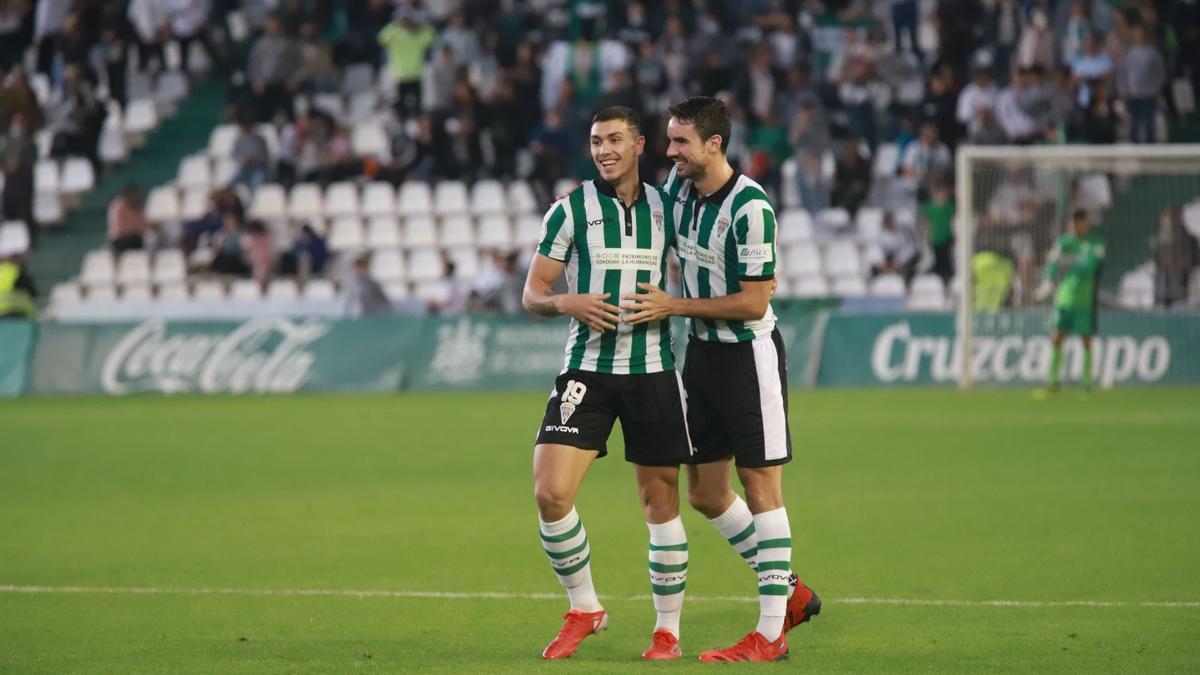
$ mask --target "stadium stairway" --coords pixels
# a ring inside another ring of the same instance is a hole
[[[97,182],[96,187],[83,196],[80,207],[71,212],[62,225],[41,229],[39,245],[30,255],[30,267],[43,304],[48,301],[50,289],[56,284],[78,275],[84,255],[89,251],[103,246],[106,240],[106,210],[111,201],[127,184],[136,183],[148,192],[150,188],[173,180],[179,161],[185,156],[206,145],[210,131],[221,120],[226,98],[226,81],[219,75],[208,75],[196,79],[192,84],[191,94],[178,103],[178,112],[150,134],[145,145],[134,152],[124,164],[108,168]]]

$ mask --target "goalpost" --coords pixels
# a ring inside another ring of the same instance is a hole
[[[1049,372],[1049,335],[1053,297],[1042,280],[1048,254],[1073,212],[1085,211],[1092,231],[1104,240],[1107,252],[1100,280],[1098,322],[1093,368],[1097,385],[1105,388],[1128,382],[1200,383],[1200,360],[1193,355],[1200,325],[1200,247],[1200,145],[963,146],[958,149],[955,174],[956,218],[956,330],[959,344],[953,365],[961,388],[984,384],[1036,384]],[[1080,379],[1082,346],[1073,338],[1065,346],[1064,385]],[[1191,350],[1181,347],[1192,340]]]

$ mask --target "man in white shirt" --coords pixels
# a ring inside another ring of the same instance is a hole
[[[982,67],[977,67],[974,73],[973,81],[963,89],[959,96],[956,109],[956,117],[959,122],[967,127],[969,134],[975,134],[979,129],[979,110],[986,110],[994,113],[998,93],[987,69]]]

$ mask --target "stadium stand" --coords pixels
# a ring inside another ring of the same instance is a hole
[[[1173,5],[1140,2],[1086,3],[1082,25],[1066,3],[985,3],[974,0],[921,1],[915,43],[893,25],[888,3],[847,0],[825,3],[569,3],[550,0],[530,3],[300,3],[274,18],[255,3],[212,3],[203,39],[187,47],[168,39],[161,56],[142,50],[133,17],[101,15],[81,38],[124,68],[79,59],[50,39],[14,51],[21,64],[5,63],[8,92],[30,91],[44,111],[92,89],[105,115],[88,129],[91,146],[71,156],[53,114],[39,127],[30,230],[62,221],[91,193],[112,195],[120,186],[105,182],[105,166],[154,154],[144,212],[159,234],[140,256],[105,257],[100,250],[53,251],[78,280],[47,274],[64,285],[51,294],[52,310],[100,301],[173,303],[330,301],[351,259],[370,253],[372,270],[393,297],[435,297],[449,269],[468,286],[488,262],[487,251],[525,252],[536,242],[545,206],[593,171],[583,143],[593,109],[623,103],[641,111],[648,143],[642,169],[650,180],[665,175],[664,104],[690,94],[715,94],[726,100],[735,120],[730,161],[764,185],[777,202],[781,297],[900,296],[913,309],[947,308],[956,286],[950,272],[931,278],[933,259],[923,207],[932,188],[953,178],[940,158],[964,143],[1100,143],[1188,139],[1200,128],[1191,101],[1200,77],[1192,46],[1167,39],[1167,25],[1194,26],[1198,17]],[[869,254],[888,217],[921,233],[920,261],[913,279],[870,278]],[[1142,244],[1109,275],[1117,296],[1135,306],[1157,303],[1164,297]],[[382,29],[392,24],[434,28],[418,81],[404,80],[393,67]],[[249,273],[250,261],[216,272],[221,253],[246,257],[249,221],[262,221],[274,277],[253,294],[237,275]],[[1078,186],[1078,198],[1099,211],[1101,220],[1124,217],[1121,197],[1155,190],[1147,181],[1117,184],[1096,173]],[[334,260],[318,274],[292,261],[297,235],[305,224],[323,239]],[[171,140],[172,166],[164,167],[154,131],[174,114],[195,125]],[[229,209],[211,209],[210,191],[232,185],[241,201],[228,234],[222,231]],[[217,92],[220,120],[198,125],[195,105]],[[47,67],[59,57],[83,71],[74,79]],[[104,25],[126,40],[116,51],[100,36]],[[196,74],[206,67],[220,70],[220,87]],[[94,11],[89,3],[65,2],[72,16]],[[1049,33],[1033,29],[1037,12],[1045,12]],[[1190,226],[1199,214],[1180,205]]]

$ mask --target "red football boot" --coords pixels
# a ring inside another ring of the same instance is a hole
[[[545,649],[542,656],[546,659],[559,659],[568,658],[575,653],[580,643],[588,636],[605,630],[607,626],[607,613],[603,610],[595,612],[584,612],[580,610],[571,610],[564,615],[564,625],[558,634]]]
[[[680,658],[681,652],[678,639],[672,632],[666,629],[658,629],[653,633],[651,646],[643,653],[642,658],[648,660],[672,660]]]
[[[776,641],[770,642],[760,633],[754,631],[747,635],[734,645],[725,649],[710,650],[702,653],[699,658],[703,662],[730,662],[775,661],[788,659],[788,647],[785,634],[781,634]]]

